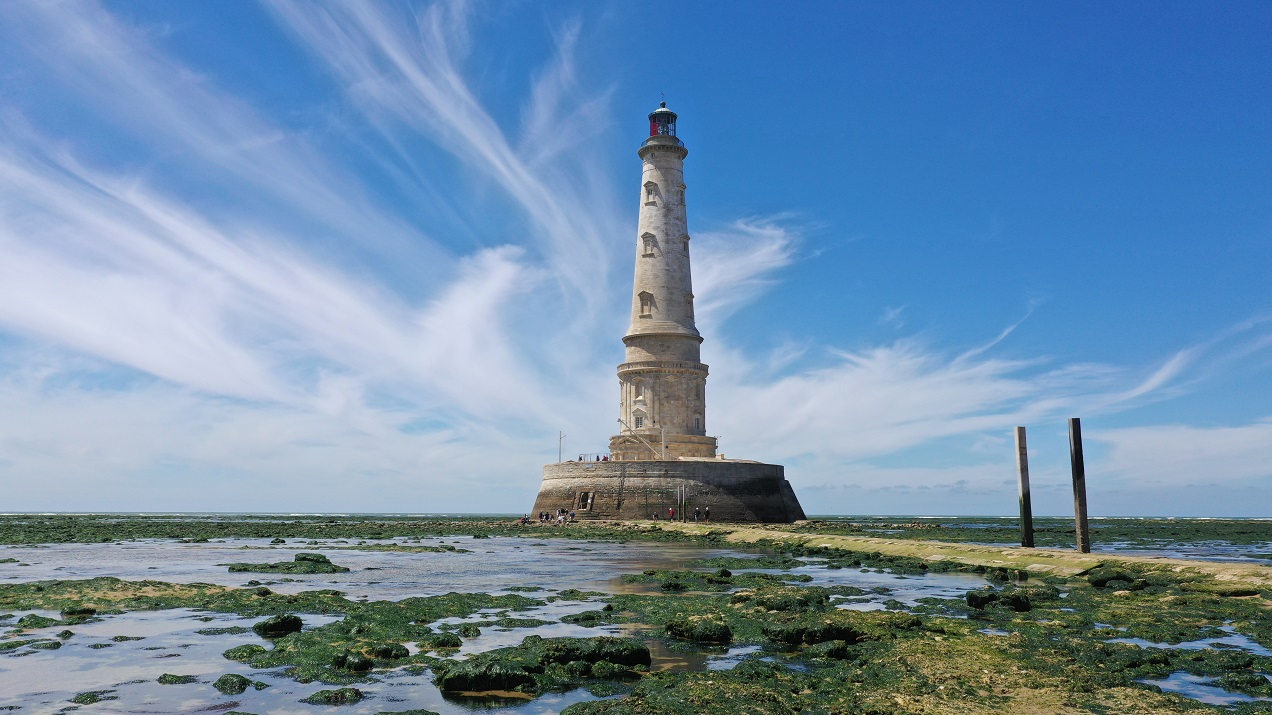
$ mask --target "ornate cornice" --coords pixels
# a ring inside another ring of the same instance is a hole
[[[626,363],[619,365],[617,370],[619,375],[647,372],[674,372],[699,375],[708,375],[708,366],[702,363],[689,361],[641,361],[637,362]]]

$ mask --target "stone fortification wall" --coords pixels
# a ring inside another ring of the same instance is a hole
[[[677,500],[683,486],[685,497],[684,510],[692,519],[693,509],[710,507],[712,521],[785,523],[806,518],[784,474],[783,466],[741,461],[713,460],[691,461],[668,460],[628,462],[569,462],[544,465],[543,481],[533,512],[554,512],[561,508],[574,511],[579,519],[650,519],[654,513],[661,519],[667,518],[669,507],[678,507]]]

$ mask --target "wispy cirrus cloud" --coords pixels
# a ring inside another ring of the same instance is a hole
[[[94,130],[129,141],[143,152],[126,160],[93,151],[41,124],[35,107],[9,108],[0,145],[0,341],[0,473],[15,476],[17,502],[39,508],[80,508],[74,494],[119,495],[119,509],[179,476],[194,490],[248,483],[274,508],[403,508],[393,495],[428,490],[432,509],[517,509],[533,494],[537,464],[555,454],[557,428],[592,452],[613,429],[613,365],[620,360],[634,228],[617,200],[636,177],[611,172],[598,152],[599,136],[610,125],[607,88],[589,88],[579,53],[580,19],[560,23],[548,33],[542,66],[526,70],[516,119],[500,121],[468,61],[483,50],[478,13],[464,1],[419,6],[280,2],[269,5],[278,22],[333,80],[364,136],[325,136],[371,148],[380,173],[373,181],[161,49],[154,38],[95,4],[14,2],[1,8],[5,31],[76,105],[94,109]],[[1016,424],[1077,414],[1111,414],[1186,389],[1227,356],[1266,348],[1268,336],[1258,321],[1213,344],[1185,347],[1147,367],[1058,363],[1044,355],[1000,359],[1017,325],[970,350],[934,346],[912,338],[845,351],[810,339],[754,354],[732,347],[734,315],[781,282],[802,255],[803,236],[791,216],[746,218],[694,233],[697,314],[712,356],[709,422],[730,455],[800,463],[795,483],[866,487],[876,479],[936,490],[975,490],[994,435]],[[1237,454],[1233,473],[1257,476],[1261,423],[1208,432],[1114,431],[1111,466],[1132,475],[1131,464],[1174,436],[1212,445],[1183,468]],[[472,241],[456,239],[377,197],[383,187],[431,200]],[[958,464],[881,466],[951,440],[989,447],[956,453]],[[496,486],[500,501],[475,506],[470,493],[478,481]],[[349,505],[343,485],[365,485],[366,501]],[[228,499],[215,508],[265,508]]]

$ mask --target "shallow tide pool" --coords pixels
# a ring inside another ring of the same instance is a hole
[[[621,576],[650,569],[684,569],[697,559],[749,555],[739,551],[657,543],[606,543],[561,539],[448,537],[367,542],[291,540],[279,545],[259,538],[193,543],[160,540],[2,547],[0,558],[17,560],[0,564],[0,582],[103,577],[183,583],[201,582],[237,587],[260,583],[279,593],[336,588],[352,599],[385,600],[459,592],[507,593],[510,588],[539,587],[528,595],[543,599],[568,588],[610,594],[656,590],[656,585],[623,583]],[[17,705],[22,713],[56,713],[74,705],[69,701],[80,693],[97,692],[101,701],[83,707],[82,712],[119,713],[213,712],[235,710],[262,713],[332,713],[332,708],[299,702],[328,685],[299,683],[274,670],[257,670],[221,656],[227,648],[248,643],[268,644],[253,632],[200,634],[209,628],[247,628],[260,619],[185,609],[106,615],[70,628],[74,635],[59,638],[63,625],[28,630],[20,636],[62,642],[57,650],[16,649],[0,655],[0,707]],[[724,669],[761,650],[756,645],[712,650],[668,648],[657,636],[630,625],[589,627],[559,622],[560,617],[596,608],[604,596],[582,601],[560,600],[514,613],[515,617],[548,620],[550,624],[527,628],[482,627],[480,635],[465,639],[456,657],[517,644],[527,635],[560,636],[630,635],[647,639],[654,657],[653,671]],[[338,710],[350,715],[422,708],[443,713],[554,713],[574,702],[596,698],[585,690],[547,694],[533,699],[443,698],[427,672],[400,670],[376,672],[370,682],[356,685],[368,698]],[[987,583],[978,576],[960,573],[905,576],[850,569],[832,570],[813,562],[786,572],[758,569],[770,573],[807,574],[816,585],[853,585],[868,591],[850,605],[857,608],[880,608],[891,599],[908,605],[923,597],[956,598]],[[344,573],[295,576],[229,572],[224,563],[290,561],[300,552],[320,552],[351,571]],[[211,683],[225,673],[238,673],[270,687],[233,696],[220,694]],[[0,645],[14,638],[20,612],[0,623]],[[156,680],[163,674],[194,676],[194,683],[165,685]],[[445,619],[434,624],[487,621],[492,614],[483,612],[461,619]],[[339,617],[301,614],[308,629]],[[455,547],[456,551],[397,551],[384,548]]]

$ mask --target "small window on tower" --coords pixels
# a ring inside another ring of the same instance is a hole
[[[636,416],[634,421],[636,430],[643,427],[644,420],[644,416]]]
[[[651,181],[644,184],[645,196],[644,200],[646,205],[653,205],[656,203],[658,196],[658,185],[654,182]]]
[[[702,427],[701,422],[701,417],[694,417],[694,429],[697,431],[701,431]]]
[[[646,233],[642,235],[642,255],[645,257],[655,257],[658,245],[657,239],[655,235],[651,233]]]
[[[639,316],[642,318],[652,318],[652,311],[656,306],[654,296],[650,293],[643,291],[638,294],[640,306],[640,311]]]
[[[633,387],[635,399],[642,399],[644,396],[644,388],[642,383],[634,383]]]

